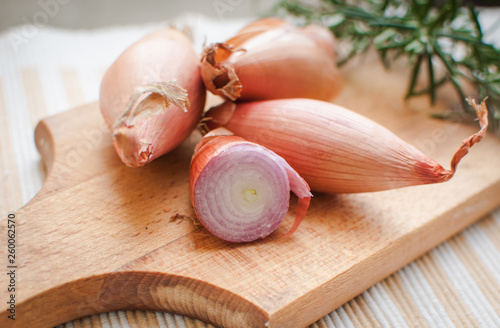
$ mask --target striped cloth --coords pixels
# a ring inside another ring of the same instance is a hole
[[[44,179],[44,171],[33,141],[34,127],[40,119],[98,99],[98,89],[103,72],[131,42],[166,24],[167,22],[144,25],[124,26],[94,30],[72,31],[40,26],[20,26],[0,33],[0,179],[0,217],[5,218],[30,200],[41,187]],[[313,324],[313,327],[500,327],[500,208],[481,220]],[[208,324],[175,314],[139,311],[120,311],[95,315],[64,324],[59,327],[213,327]],[[201,51],[202,43],[225,39],[249,20],[211,20],[201,16],[185,15],[169,23],[191,30],[196,48]]]

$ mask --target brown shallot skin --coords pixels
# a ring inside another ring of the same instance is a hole
[[[323,100],[331,100],[341,91],[343,83],[341,75],[336,65],[335,42],[333,35],[329,30],[317,25],[311,25],[301,28],[293,26],[289,23],[279,18],[264,18],[256,21],[243,28],[237,35],[223,43],[214,43],[205,47],[202,57],[202,77],[207,89],[213,93],[234,101],[261,100],[300,97]]]
[[[151,33],[127,48],[107,70],[102,80],[100,92],[100,109],[105,121],[112,132],[114,146],[121,160],[128,166],[139,167],[172,150],[185,140],[196,126],[201,117],[205,102],[206,90],[201,79],[199,57],[196,53],[191,42],[183,33],[171,28],[166,28]]]
[[[308,183],[312,191],[330,193],[352,193],[371,192],[447,181],[453,176],[459,161],[467,154],[470,147],[481,140],[485,135],[488,123],[488,112],[484,102],[479,105],[470,101],[476,111],[482,130],[463,141],[462,145],[452,158],[450,170],[445,169],[438,163],[379,124],[357,113],[331,103],[307,99],[281,99],[275,100],[241,103],[226,102],[209,110],[206,114],[207,120],[206,125],[210,129],[222,126],[239,136],[268,148],[284,158]]]

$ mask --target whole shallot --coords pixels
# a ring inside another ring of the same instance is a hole
[[[208,129],[223,126],[235,134],[270,149],[285,159],[307,182],[313,191],[333,193],[354,193],[378,191],[416,185],[444,182],[452,178],[459,162],[468,152],[469,148],[482,139],[488,126],[488,112],[484,102],[478,105],[473,101],[469,101],[476,110],[481,127],[480,131],[464,140],[461,146],[452,158],[450,170],[445,169],[438,163],[379,124],[357,113],[331,103],[308,99],[281,99],[274,100],[240,103],[226,102],[209,110],[206,114]]]
[[[227,98],[234,101],[276,99],[280,98],[301,97],[325,100],[329,100],[335,97],[340,91],[342,87],[342,78],[336,65],[335,46],[335,41],[329,30],[318,25],[310,25],[303,28],[296,27],[283,20],[276,18],[264,18],[256,21],[243,28],[237,35],[223,43],[214,43],[205,47],[202,57],[202,77],[207,89],[213,93]]]
[[[168,152],[183,142],[196,126],[201,117],[205,102],[206,90],[201,79],[199,59],[189,39],[182,33],[174,29],[168,28],[151,33],[125,50],[109,68],[103,77],[100,92],[100,105],[102,114],[112,133],[114,147],[122,161],[129,166],[136,167],[141,166]]]
[[[311,194],[307,184],[288,164],[285,160],[266,148],[233,135],[223,128],[219,128],[205,135],[197,146],[191,161],[190,174],[190,188],[192,204],[201,223],[214,235],[226,241],[233,242],[250,242],[267,236],[276,229],[284,219],[288,212],[289,206],[290,190],[299,197],[295,221],[288,235],[294,232],[304,217],[309,205]]]

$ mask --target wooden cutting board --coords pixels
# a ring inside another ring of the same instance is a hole
[[[188,169],[194,145],[201,138],[196,132],[178,149],[142,168],[128,168],[120,162],[112,147],[109,134],[100,115],[98,104],[94,103],[42,120],[35,131],[35,141],[48,171],[44,186],[34,199],[16,213],[13,221],[3,220],[0,238],[2,270],[13,270],[15,275],[0,274],[2,309],[0,316],[0,327],[49,327],[91,314],[124,309],[144,309],[176,312],[224,327],[299,327],[312,323],[500,205],[500,141],[490,134],[465,157],[452,180],[445,183],[374,193],[343,195],[315,194],[308,215],[296,233],[287,239],[281,236],[292,224],[296,199],[292,197],[290,212],[281,227],[265,240],[244,244],[228,244],[214,237],[198,224],[189,200]],[[429,119],[429,110],[440,111],[456,101],[449,89],[438,94],[438,104],[430,109],[426,97],[404,102],[402,98],[406,85],[406,74],[396,71],[387,72],[369,60],[363,64],[357,63],[345,69],[346,87],[336,102],[378,121],[446,166],[463,139],[478,130],[478,125]],[[15,225],[15,262],[8,263],[8,223]],[[15,300],[15,321],[9,319],[8,305],[12,293]],[[9,292],[6,287],[12,282],[13,277],[15,292]]]

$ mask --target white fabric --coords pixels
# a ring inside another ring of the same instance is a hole
[[[36,123],[42,118],[97,100],[100,80],[105,70],[113,61],[131,42],[168,23],[164,22],[144,25],[120,26],[94,30],[68,30],[40,27],[34,31],[25,26],[19,26],[0,34],[0,156],[1,180],[0,217],[5,218],[31,199],[42,186],[44,175],[33,140],[33,130]],[[314,326],[342,327],[373,326],[393,327],[416,326],[445,327],[454,326],[500,326],[500,246],[496,240],[500,239],[500,209],[494,213],[365,292],[319,321]],[[171,23],[179,27],[190,27],[196,48],[200,51],[204,42],[225,39],[250,20],[213,20],[197,15],[184,15]],[[121,311],[114,313],[102,314],[77,321],[85,327],[93,327],[90,322],[98,320],[103,327],[126,327],[135,326],[130,322],[147,322],[145,313],[140,311]],[[156,318],[158,326],[163,327],[201,327],[206,325],[178,315],[158,313],[147,318]],[[483,281],[481,274],[474,270],[475,266],[486,269],[488,275],[495,278],[491,281]],[[72,91],[64,84],[70,81],[79,87]],[[495,18],[494,12],[488,12],[489,22]],[[67,323],[65,327],[73,327],[72,323]],[[500,38],[492,38],[500,44]],[[469,253],[476,256],[467,257]]]

